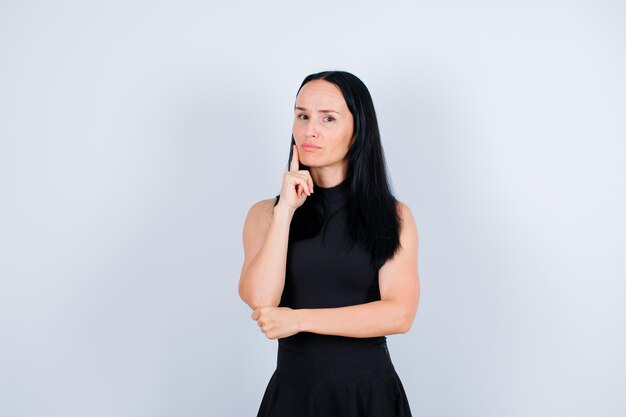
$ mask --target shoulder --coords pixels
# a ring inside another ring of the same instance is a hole
[[[260,212],[273,210],[274,204],[275,200],[276,202],[276,197],[272,197],[274,198],[263,199],[256,202],[250,207],[250,211],[260,211]]]
[[[257,201],[249,208],[247,216],[246,222],[252,222],[260,226],[265,223],[269,223],[271,219],[273,212],[274,205],[276,198],[265,199]]]
[[[258,201],[249,208],[243,227],[243,240],[246,263],[257,253],[261,246],[270,227],[275,199],[271,198]]]
[[[401,229],[403,235],[409,235],[410,238],[417,240],[417,226],[412,211],[408,205],[402,201],[396,200],[396,207],[399,217]]]
[[[403,220],[409,218],[413,218],[411,209],[410,208],[407,204],[399,200],[396,200],[396,209],[398,213]]]

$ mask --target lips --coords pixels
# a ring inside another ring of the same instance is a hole
[[[311,144],[302,144],[301,147],[309,149],[320,149],[321,147]]]

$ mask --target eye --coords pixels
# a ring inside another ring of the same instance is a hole
[[[327,116],[323,118],[325,119],[323,120],[332,121],[335,119],[331,116]],[[331,120],[326,120],[329,119]]]
[[[303,113],[299,114],[296,116],[297,118],[302,120],[302,117],[308,117],[304,114]]]

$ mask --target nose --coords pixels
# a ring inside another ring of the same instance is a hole
[[[317,136],[317,132],[315,124],[313,120],[311,119],[310,118],[307,122],[306,127],[306,136],[309,137],[315,137]]]

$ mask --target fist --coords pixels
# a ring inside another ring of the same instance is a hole
[[[262,332],[270,339],[277,339],[292,336],[300,331],[300,323],[298,310],[295,310],[288,307],[277,307],[265,306],[254,309],[251,318],[256,321]]]

